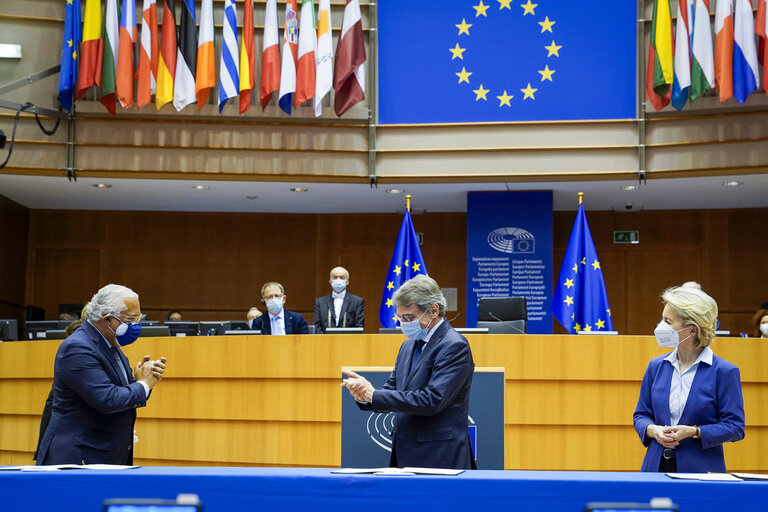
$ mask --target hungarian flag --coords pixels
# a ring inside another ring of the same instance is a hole
[[[80,63],[77,90],[77,96],[79,100],[88,88],[95,85],[100,87],[102,66],[103,51],[101,7],[101,0],[87,0],[86,4],[80,53]]]
[[[678,13],[676,25],[676,33],[674,53],[674,78],[671,96],[671,103],[676,109],[681,110],[687,101],[689,89],[691,84],[691,72],[690,49],[689,43],[692,38],[692,31],[693,23],[689,22],[692,18],[692,8],[693,0],[679,0],[678,5]]]
[[[255,86],[255,78],[254,76],[255,68],[254,27],[253,16],[253,0],[244,0],[244,7],[243,30],[240,53],[240,85],[239,89],[240,93],[240,105],[239,109],[240,115],[250,109],[251,95],[251,91]]]
[[[117,96],[121,104],[124,109],[128,108],[134,104],[134,44],[137,39],[137,33],[135,3],[133,0],[123,0],[120,19],[119,38],[120,40],[118,54],[116,80],[116,90]]]
[[[759,81],[759,75],[757,57],[757,51],[755,43],[755,25],[753,17],[752,4],[751,0],[736,0],[734,18],[734,43],[733,66],[733,95],[741,105],[746,101],[747,96],[757,89]]]
[[[768,94],[768,0],[759,0],[756,18],[756,26],[755,31],[758,36],[759,45],[758,46],[758,59],[763,68],[763,91]]]
[[[100,89],[100,101],[107,109],[110,115],[115,115],[116,71],[119,42],[119,25],[117,0],[107,0],[105,16],[102,37],[104,41],[104,51],[102,64],[102,79]]]
[[[669,0],[654,0],[653,14],[648,55],[648,64],[646,80],[646,93],[655,110],[659,110],[670,103],[671,90],[670,86],[673,82],[673,64],[672,31]]]
[[[174,95],[173,103],[177,111],[181,111],[186,106],[196,101],[195,74],[196,68],[197,42],[195,8],[195,0],[183,0],[181,7],[181,15],[179,36],[177,44],[177,52],[176,69],[174,81]]]
[[[213,8],[212,0],[202,0],[197,55],[196,86],[197,108],[200,111],[206,103],[209,96],[209,90],[215,86],[215,66],[214,43]]]
[[[177,49],[176,32],[175,9],[174,0],[165,0],[164,4],[162,26],[162,34],[158,69],[156,97],[155,95],[156,106],[158,110],[166,103],[173,101],[174,91],[174,84],[176,68]]]
[[[316,71],[315,48],[317,44],[317,34],[315,28],[315,17],[314,8],[312,0],[302,0],[300,19],[296,87],[296,92],[294,98],[294,108],[314,97],[316,84]]]
[[[707,91],[715,86],[714,73],[714,56],[710,19],[709,0],[695,0],[692,45],[691,51],[692,55],[691,85],[690,96],[691,100],[695,100]]]
[[[714,57],[715,79],[716,85],[719,91],[719,96],[720,102],[724,102],[733,96],[733,46],[734,42],[733,23],[733,13],[732,0],[717,0],[716,8],[715,27],[715,53]]]
[[[322,113],[322,103],[323,99],[331,90],[333,83],[333,53],[331,27],[330,0],[319,0],[319,8],[317,30],[316,67],[316,83],[314,103],[315,114],[318,118]]]
[[[366,57],[359,4],[358,0],[347,0],[343,17],[342,27],[337,46],[334,70],[334,82],[335,98],[334,107],[336,114],[340,117],[353,106],[365,98],[365,64]]]
[[[139,60],[137,74],[138,81],[137,102],[138,109],[151,102],[151,96],[156,92],[156,83],[158,60],[158,38],[157,9],[155,0],[144,0],[142,12],[142,26],[140,40]]]
[[[292,97],[296,87],[296,73],[298,46],[298,34],[299,28],[298,21],[297,4],[296,0],[286,0],[285,20],[283,42],[283,49],[279,99],[279,107],[290,116],[291,112]]]
[[[277,11],[276,0],[267,0],[265,15],[262,62],[260,89],[260,98],[263,111],[266,106],[271,100],[273,92],[279,89],[280,85],[280,60],[278,34]]]
[[[74,92],[76,88],[79,64],[78,61],[78,49],[81,39],[81,8],[79,0],[67,0],[65,15],[65,23],[62,44],[59,84],[58,90],[60,103],[66,110],[71,111],[73,103]]]
[[[237,96],[239,92],[239,64],[237,34],[237,29],[236,8],[234,0],[225,0],[225,6],[223,14],[222,45],[220,60],[218,106],[219,113],[221,113],[228,99]]]

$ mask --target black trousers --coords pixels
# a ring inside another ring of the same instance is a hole
[[[662,456],[660,461],[659,468],[659,472],[666,473],[676,473],[677,469],[676,458],[674,457],[667,459]]]

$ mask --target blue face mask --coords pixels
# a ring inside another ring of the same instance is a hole
[[[122,322],[119,318],[115,317],[120,323],[117,329],[113,330],[117,343],[121,346],[125,346],[131,344],[137,340],[141,332],[141,323],[132,324],[134,323],[129,324]]]
[[[400,324],[403,333],[410,339],[414,340],[423,339],[427,333],[427,329],[421,327],[420,321],[426,313],[426,310],[419,318],[412,321],[407,322],[401,321]]]

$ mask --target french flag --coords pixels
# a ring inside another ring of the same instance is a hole
[[[757,89],[759,78],[754,27],[755,29],[751,0],[735,0],[733,71],[733,95],[741,105],[746,101],[747,96]]]

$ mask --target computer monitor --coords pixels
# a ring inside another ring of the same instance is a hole
[[[325,329],[325,334],[363,334],[365,328],[361,327],[329,327]]]
[[[18,341],[18,323],[16,319],[0,319],[0,341]]]
[[[147,326],[159,326],[160,324],[158,320],[141,320],[142,329],[143,328]]]
[[[146,325],[142,322],[142,327],[140,337],[165,337],[170,336],[170,331],[168,326],[166,325],[161,326],[157,325]]]
[[[177,321],[166,321],[163,325],[168,326],[169,330],[170,336],[199,336],[199,322]]]
[[[41,334],[43,334],[44,339],[49,339],[62,340],[66,338],[66,331],[63,329],[56,329],[54,330],[48,330]]]
[[[224,335],[261,335],[261,330],[228,330],[224,332]]]
[[[76,321],[80,321],[78,320],[60,320],[62,319],[58,320],[58,329],[65,329],[71,324]]]
[[[226,331],[233,330],[232,325],[230,321],[200,321],[199,324],[199,331],[201,336],[208,335],[224,335]]]
[[[26,339],[32,340],[37,339],[46,339],[45,331],[54,330],[59,330],[59,324],[58,320],[42,320],[38,321],[27,321],[25,324]]]
[[[81,314],[84,304],[81,303],[77,304],[58,304],[58,315],[67,314],[74,315],[75,318],[80,318]]]
[[[231,330],[250,330],[248,323],[249,322],[237,320],[232,320],[230,321],[229,321],[231,325]]]
[[[401,328],[397,327],[395,328],[379,328],[378,333],[381,334],[402,334],[402,332]]]

